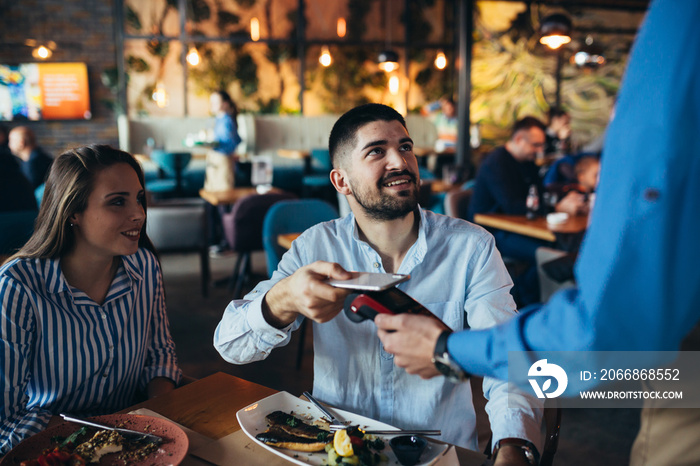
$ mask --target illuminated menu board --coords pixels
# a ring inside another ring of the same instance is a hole
[[[84,63],[33,63],[13,66],[0,64],[0,120],[54,120],[91,119],[87,68]]]

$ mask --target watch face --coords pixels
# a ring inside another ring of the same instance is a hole
[[[456,382],[462,382],[468,379],[466,372],[460,367],[450,358],[449,353],[446,352],[441,355],[435,355],[434,359],[436,368],[451,381]]]

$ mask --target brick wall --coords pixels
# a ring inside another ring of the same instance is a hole
[[[0,63],[5,64],[29,63],[38,61],[31,56],[32,49],[22,44],[26,39],[51,40],[56,41],[58,48],[46,62],[83,62],[87,64],[92,115],[92,120],[22,122],[35,132],[39,143],[43,148],[55,156],[69,147],[93,143],[118,145],[116,115],[105,102],[115,100],[110,90],[102,84],[101,77],[103,70],[116,66],[113,0],[0,0]],[[19,124],[14,122],[1,122],[10,128]]]

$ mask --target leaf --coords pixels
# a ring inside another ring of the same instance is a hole
[[[547,379],[544,383],[542,387],[542,391],[545,392],[548,390],[551,385],[551,383],[552,379]]]

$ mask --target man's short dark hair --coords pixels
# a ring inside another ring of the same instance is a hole
[[[515,123],[512,129],[511,138],[512,140],[518,131],[528,130],[534,127],[541,129],[544,133],[546,130],[546,126],[538,119],[534,117],[530,116],[526,116]]]
[[[356,133],[359,128],[370,122],[377,121],[398,121],[406,128],[405,120],[402,115],[392,108],[382,104],[371,103],[358,106],[348,111],[339,118],[334,125],[331,131],[329,139],[329,150],[333,167],[336,167],[342,155],[343,148],[348,145],[354,146]]]

